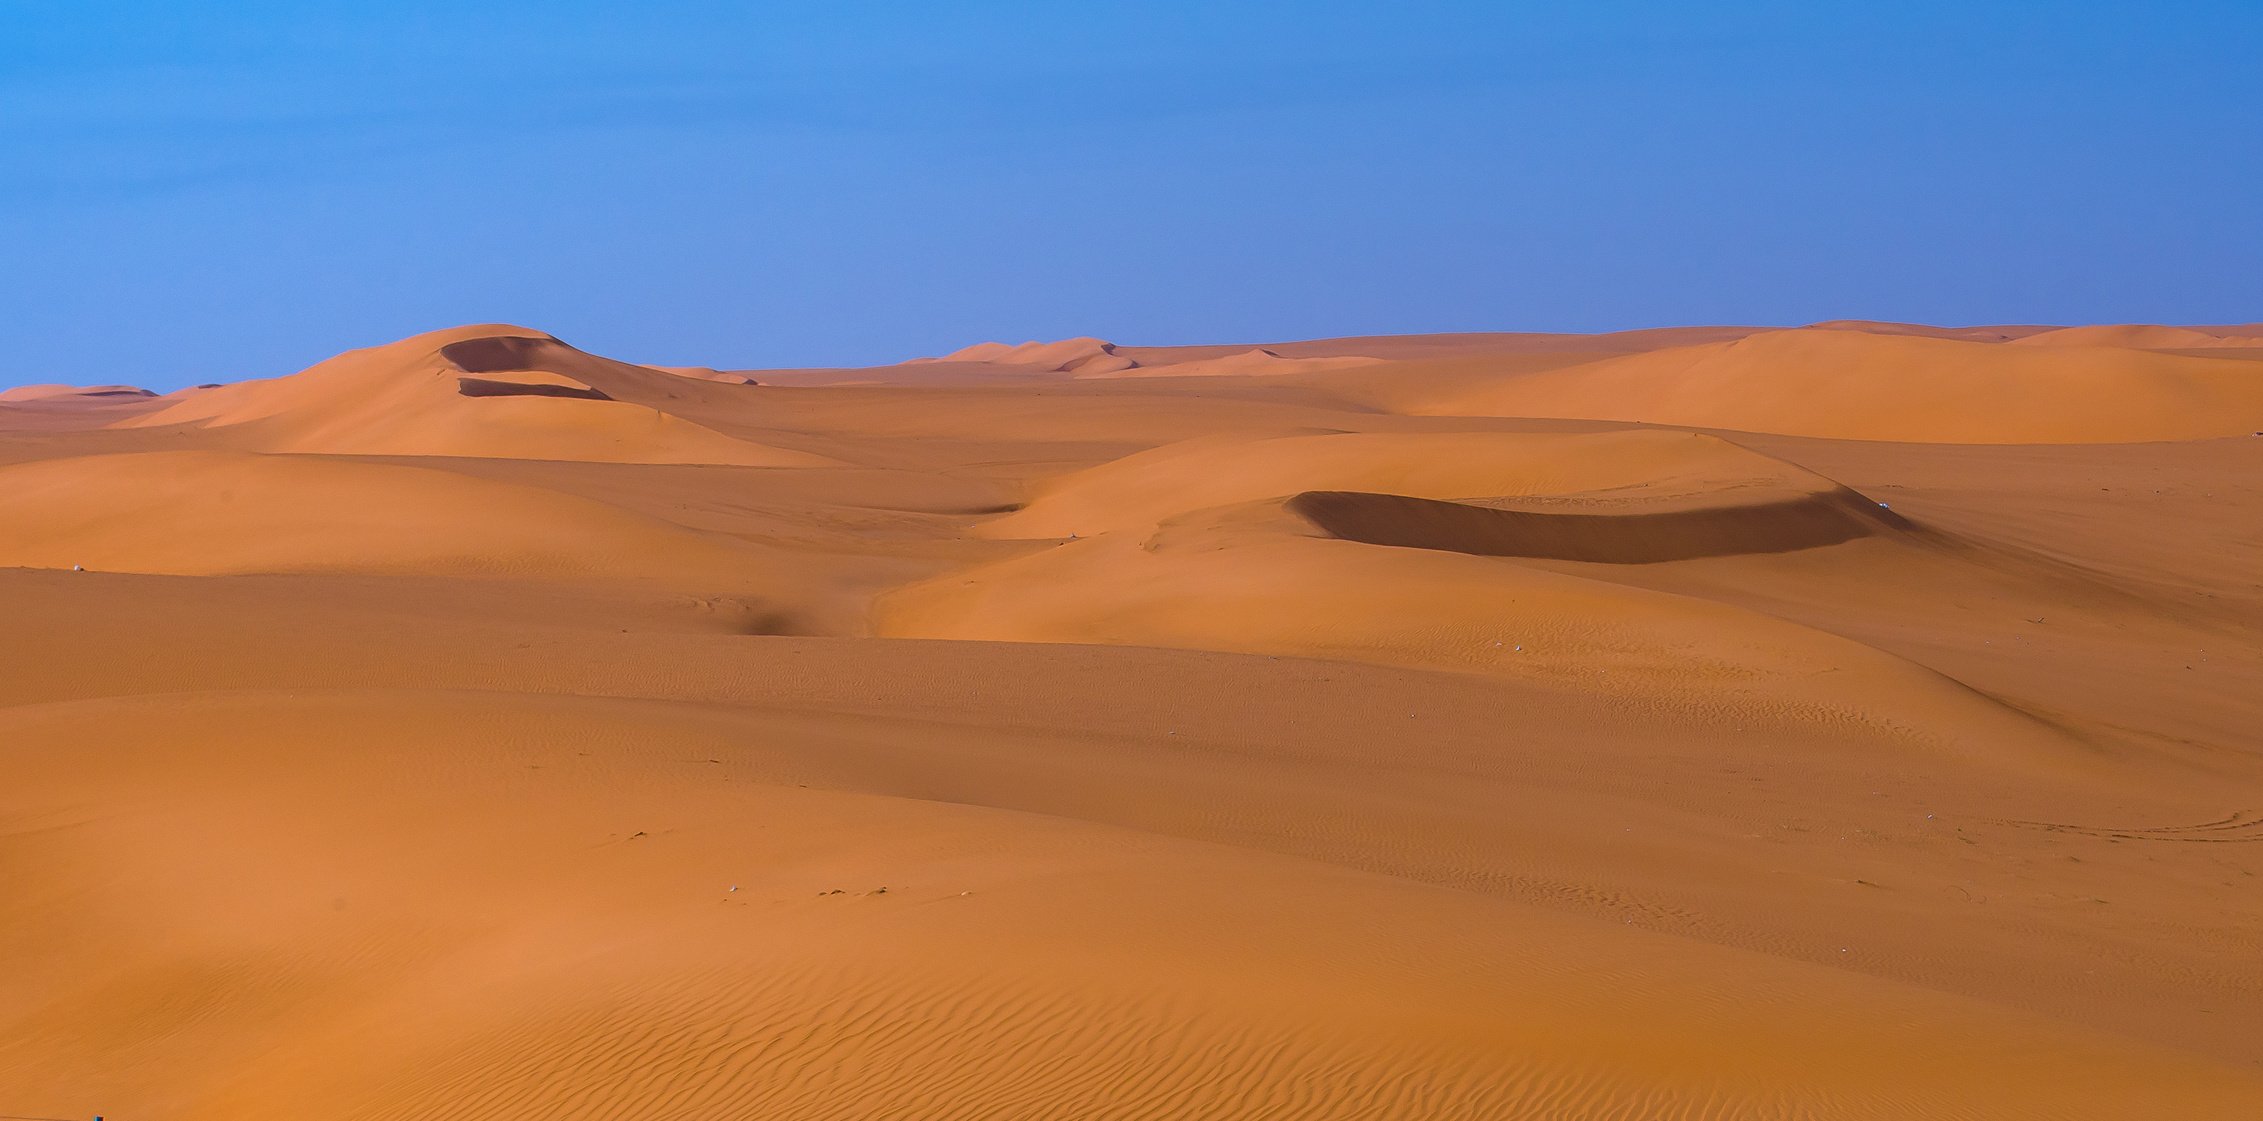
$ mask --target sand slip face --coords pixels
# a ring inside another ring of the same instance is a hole
[[[960,361],[754,380],[755,386],[596,358],[537,331],[493,326],[343,356],[304,375],[164,397],[161,423],[62,423],[0,407],[0,1111],[58,1118],[2248,1118],[2263,1114],[2263,439],[2005,444],[2008,411],[1945,434],[1963,443],[1804,437],[1794,407],[1906,397],[1900,432],[1977,412],[1911,356],[2007,354],[2112,373],[2140,404],[2105,425],[2089,391],[2036,398],[2027,422],[2207,430],[2242,348],[2013,343],[2042,329],[1852,325],[1266,343],[1281,360],[1391,360],[1285,371],[1250,345],[1109,349],[1111,376]],[[1843,335],[1865,360],[1719,401],[1745,431],[1695,432],[1565,416],[1423,415],[1407,406],[1751,344]]]

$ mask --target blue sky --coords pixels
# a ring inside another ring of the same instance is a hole
[[[1698,322],[1794,323],[1845,316],[1935,321],[2246,321],[2263,317],[2263,3],[1878,3],[1088,2],[406,3],[0,3],[0,382],[124,380],[158,387],[286,372],[340,350],[456,323],[504,319],[544,328],[593,350],[646,361],[755,366],[875,363],[980,341],[1089,334],[1142,343],[1266,340],[1340,334],[1492,329],[1594,330]]]

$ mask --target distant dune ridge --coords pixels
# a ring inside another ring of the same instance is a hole
[[[913,359],[913,363],[977,363],[1028,368],[1035,371],[1069,373],[1089,376],[1133,369],[1137,364],[1127,357],[1119,355],[1114,344],[1096,338],[1080,337],[1050,343],[1031,341],[1016,345],[997,343],[975,344],[939,358]]]
[[[1112,343],[1088,337],[1046,343],[1034,341],[1016,345],[983,342],[941,357],[913,359],[905,365],[981,365],[1034,373],[1059,373],[1081,378],[1232,376],[1245,377],[1297,373],[1370,365],[1380,360],[1356,356],[1290,357],[1264,347],[1208,353],[1219,348],[1185,348],[1180,353],[1168,348],[1147,348],[1141,361]]]
[[[2101,325],[2054,329],[2011,340],[2020,345],[2053,346],[2102,346],[2147,349],[2200,349],[2224,347],[2252,348],[2263,347],[2263,330],[2253,325],[2243,328],[2195,328],[2152,325]]]
[[[0,403],[57,402],[75,402],[96,403],[121,399],[142,399],[156,396],[151,391],[132,386],[118,385],[78,386],[58,384],[36,384],[0,389]]]
[[[106,571],[193,575],[327,571],[599,575],[632,576],[640,572],[730,571],[731,551],[680,527],[556,492],[421,468],[337,457],[282,456],[220,451],[159,451],[47,460],[0,467],[0,521],[15,530],[0,542],[0,566],[35,568],[91,567]]]
[[[289,377],[238,383],[189,395],[163,409],[122,422],[133,427],[192,425],[207,429],[231,429],[232,445],[258,451],[379,455],[426,455],[666,464],[671,463],[790,467],[823,464],[824,458],[738,440],[636,400],[664,389],[665,372],[588,355],[542,334],[501,324],[438,332],[344,355]]]
[[[1995,344],[1904,335],[1828,330],[1763,332],[1729,342],[1665,349],[1537,373],[1411,401],[1411,410],[1434,414],[1571,417],[1849,439],[1979,443],[2056,443],[2194,439],[2253,431],[2263,420],[2263,386],[2252,362],[2157,353],[2118,346],[2030,345],[2038,336]]]
[[[2263,1117],[2263,584],[2263,326],[1944,327],[1847,320],[1798,327],[1681,327],[1596,334],[1486,333],[1178,346],[1000,342],[884,367],[780,371],[630,364],[502,323],[454,328],[347,353],[292,375],[172,392],[42,385],[0,398],[0,1111],[43,1117],[433,1121],[1157,1119],[2222,1119]]]

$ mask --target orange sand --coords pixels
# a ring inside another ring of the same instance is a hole
[[[0,404],[0,1114],[147,1119],[1448,1118],[2256,1118],[2263,1099],[2263,437],[2263,366],[2232,328],[1944,328],[1838,322],[1806,329],[1690,328],[1600,336],[1468,335],[1173,348],[1031,343],[870,370],[727,373],[614,362],[521,327],[460,328],[344,355],[295,376],[164,396],[41,389]]]

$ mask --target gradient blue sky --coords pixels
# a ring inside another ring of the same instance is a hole
[[[520,321],[597,351],[645,361],[757,366],[874,363],[985,340],[1092,334],[1139,343],[1265,340],[1339,334],[1888,318],[1942,322],[2263,320],[2263,3],[1514,3],[1467,0],[1032,3],[856,0],[719,3],[133,3],[0,1],[0,382],[125,380],[158,387],[286,372],[343,349],[459,322]]]

